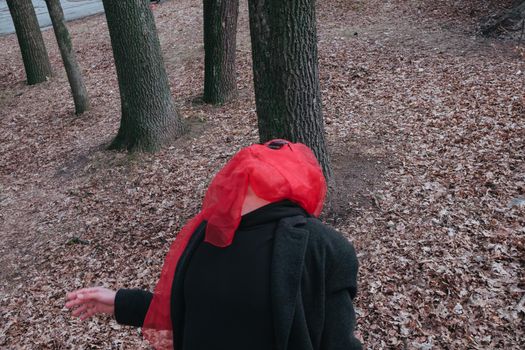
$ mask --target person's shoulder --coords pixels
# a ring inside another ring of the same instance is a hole
[[[308,255],[317,257],[322,256],[323,264],[328,272],[327,279],[327,288],[332,291],[336,291],[344,289],[348,289],[352,298],[356,297],[357,281],[358,261],[355,249],[349,240],[343,234],[326,224],[315,218],[308,218],[302,228],[309,231]]]
[[[319,240],[324,242],[327,244],[340,244],[344,242],[349,243],[347,239],[343,235],[343,234],[327,224],[324,223],[318,219],[313,217],[307,217],[305,223],[302,228],[308,230],[310,234],[310,238],[314,240]]]
[[[340,232],[316,218],[311,217],[306,219],[306,223],[301,227],[309,232],[309,242],[311,246],[320,248],[324,250],[328,250],[337,255],[356,255],[353,246],[347,238]]]

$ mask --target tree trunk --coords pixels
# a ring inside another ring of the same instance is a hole
[[[506,31],[517,31],[522,30],[523,22],[525,19],[525,0],[515,0],[509,9],[495,15],[489,17],[481,27],[481,33],[485,36],[496,35]]]
[[[205,62],[204,94],[203,99],[206,103],[220,104],[228,101],[235,97],[237,92],[235,65],[236,53],[236,38],[239,0],[203,0],[204,34]]]
[[[331,178],[331,169],[325,142],[324,127],[322,115],[317,52],[317,42],[314,0],[297,0],[293,1],[273,0],[249,0],[250,24],[254,78],[254,83],[260,140],[262,142],[275,138],[282,138],[303,143],[312,148],[320,163],[327,178]]]
[[[78,115],[89,109],[89,100],[87,91],[81,75],[80,69],[76,60],[69,32],[65,24],[63,11],[59,0],[46,0],[46,3],[53,26],[58,45],[71,88],[72,93],[75,105],[75,113]]]
[[[183,134],[185,128],[174,105],[161,52],[153,15],[149,7],[150,0],[103,0],[113,51],[120,92],[122,114],[120,128],[116,137],[108,148],[113,149],[127,149],[131,151],[156,151],[164,144],[176,139]]]
[[[15,28],[24,64],[28,84],[31,85],[46,81],[52,74],[51,66],[39,26],[35,11],[32,4],[31,0],[6,0],[11,14]]]

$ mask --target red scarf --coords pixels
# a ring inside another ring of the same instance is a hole
[[[207,223],[204,241],[219,247],[226,247],[230,245],[241,219],[241,211],[249,185],[258,197],[271,202],[288,199],[298,204],[311,215],[318,216],[322,209],[326,193],[326,183],[321,169],[312,151],[305,145],[298,143],[292,143],[282,140],[273,140],[262,145],[258,144],[247,147],[238,152],[218,173],[211,182],[204,199],[201,212],[187,223],[178,234],[167,255],[143,327],[144,337],[157,349],[173,349],[173,336],[170,309],[172,295],[171,290],[173,280],[178,262],[196,228],[205,220]]]

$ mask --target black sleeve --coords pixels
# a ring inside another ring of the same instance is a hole
[[[322,340],[322,344],[321,348],[327,350],[361,350],[362,346],[359,340],[354,336],[353,332],[355,328],[355,314],[349,290],[341,290],[326,297],[325,322]]]
[[[327,293],[334,293],[341,290],[348,290],[352,299],[354,299],[357,293],[358,262],[355,250],[352,244],[345,238],[341,236],[334,253],[335,258],[331,263],[331,270],[328,276]]]
[[[151,292],[139,289],[121,289],[117,291],[115,298],[115,310],[114,312],[116,321],[120,324],[128,325],[138,327],[142,327],[145,317],[153,296]]]
[[[362,346],[359,340],[354,336],[354,332],[356,324],[356,316],[353,304],[353,300],[357,293],[357,281],[358,263],[354,248],[344,237],[339,243],[336,258],[333,262],[333,270],[328,279],[326,300],[325,303],[325,323],[322,341],[322,349],[337,350],[361,350]]]

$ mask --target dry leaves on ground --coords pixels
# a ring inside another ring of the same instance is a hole
[[[368,349],[521,349],[524,344],[525,286],[523,273],[525,222],[525,70],[523,50],[512,41],[484,40],[475,36],[477,20],[496,8],[484,1],[417,1],[352,1],[319,1],[319,56],[325,120],[337,181],[343,193],[340,213],[324,216],[356,244],[360,261],[357,333]],[[80,117],[73,116],[73,105],[51,30],[43,33],[57,77],[32,88],[23,84],[24,75],[15,36],[0,37],[0,159],[0,264],[0,347],[10,349],[111,349],[147,348],[136,331],[101,317],[84,323],[71,318],[63,306],[66,291],[88,285],[153,288],[168,246],[184,222],[196,212],[210,177],[241,147],[257,141],[246,3],[242,2],[238,49],[238,72],[239,100],[218,108],[195,102],[202,90],[203,61],[201,3],[191,0],[164,3],[154,9],[172,89],[182,114],[192,126],[192,132],[157,154],[127,154],[103,150],[118,128],[120,113],[118,89],[104,16],[97,16],[70,23],[74,43],[92,100],[93,110]]]

